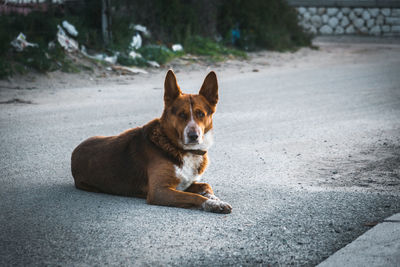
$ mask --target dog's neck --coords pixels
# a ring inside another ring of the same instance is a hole
[[[208,152],[207,151],[201,150],[183,150],[186,152],[191,153],[197,155],[204,155]]]
[[[147,135],[150,140],[155,146],[159,148],[165,153],[177,164],[181,166],[183,162],[183,157],[186,153],[190,153],[202,156],[206,155],[207,151],[203,150],[185,150],[181,148],[177,145],[172,142],[164,132],[158,119],[156,119],[148,124],[149,130]]]

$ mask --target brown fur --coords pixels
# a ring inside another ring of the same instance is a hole
[[[164,100],[165,104],[164,110],[160,119],[155,119],[144,126],[128,130],[117,136],[104,137],[98,136],[90,138],[83,142],[73,151],[71,161],[71,168],[76,187],[88,191],[146,198],[149,204],[172,206],[188,208],[194,207],[198,208],[205,207],[204,203],[208,200],[207,195],[214,195],[209,184],[193,182],[184,192],[176,189],[180,181],[175,174],[175,166],[181,167],[183,163],[183,157],[188,153],[193,153],[183,149],[182,144],[184,130],[191,108],[196,122],[206,134],[212,127],[212,117],[218,101],[218,89],[215,73],[211,72],[206,78],[198,95],[182,94],[172,71],[169,71],[166,75]],[[220,207],[215,202],[211,208],[204,208],[210,211],[228,213],[232,208],[226,203]],[[199,168],[195,170],[199,174],[203,173],[208,163],[206,150]]]

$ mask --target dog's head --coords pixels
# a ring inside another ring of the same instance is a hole
[[[161,126],[168,137],[176,144],[185,150],[207,150],[212,143],[212,116],[216,109],[216,105],[218,101],[218,86],[216,74],[212,71],[207,75],[198,94],[183,94],[180,89],[177,83],[176,78],[172,70],[169,70],[165,78],[164,109],[161,119]]]

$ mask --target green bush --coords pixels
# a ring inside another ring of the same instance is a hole
[[[176,53],[164,46],[156,45],[148,45],[140,48],[138,51],[145,59],[158,62],[160,64],[164,64],[173,58],[176,57]]]
[[[311,45],[311,36],[305,33],[298,24],[297,15],[295,9],[291,7],[283,0],[271,0],[267,1],[259,0],[231,0],[227,1],[222,1],[218,14],[218,31],[223,35],[225,43],[231,42],[231,35],[232,29],[238,27],[242,36],[235,44],[242,49],[249,50],[264,48],[281,51],[298,47]]]
[[[232,45],[232,29],[239,28],[241,35],[240,39],[233,44],[241,49],[249,50],[262,49],[287,50],[302,46],[307,46],[311,44],[311,36],[305,33],[298,24],[296,11],[283,0],[201,0],[134,0],[128,1],[114,0],[115,16],[113,17],[114,29],[120,30],[130,23],[146,25],[152,33],[151,41],[165,44],[176,43],[186,43],[188,39],[199,36],[214,40],[218,36],[222,36],[224,45]],[[123,36],[115,36],[115,42],[118,43],[127,36],[132,37],[132,32]]]
[[[166,63],[175,57],[183,55],[183,52],[174,52],[166,47],[158,45],[146,45],[137,50],[136,52],[141,54],[142,57],[131,58],[127,53],[121,53],[118,57],[118,63],[122,65],[130,66],[134,65],[139,66],[148,66],[147,61],[155,61],[160,64],[164,64]]]
[[[186,39],[184,46],[186,52],[199,55],[210,56],[215,59],[221,59],[222,56],[232,55],[244,58],[246,57],[246,53],[235,49],[229,48],[208,38],[204,38],[200,36],[194,36]]]

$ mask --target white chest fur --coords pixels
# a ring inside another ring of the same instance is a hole
[[[188,153],[184,156],[183,161],[183,163],[181,167],[175,166],[175,172],[176,176],[180,181],[180,182],[176,189],[179,190],[183,191],[187,189],[192,183],[199,180],[201,176],[200,174],[199,176],[198,170],[203,161],[203,156],[190,153]]]

